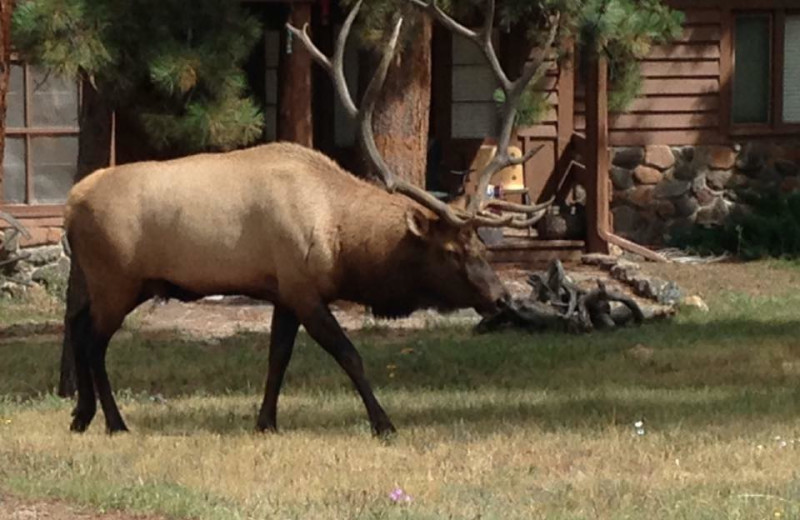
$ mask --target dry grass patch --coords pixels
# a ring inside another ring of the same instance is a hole
[[[401,432],[387,443],[371,439],[362,406],[333,362],[304,336],[299,341],[279,409],[280,435],[252,434],[266,366],[265,335],[247,334],[207,343],[129,333],[116,338],[110,353],[110,371],[132,434],[108,438],[103,432],[101,414],[83,437],[67,433],[70,405],[48,393],[55,381],[59,341],[5,342],[0,349],[0,441],[0,487],[21,496],[54,497],[100,509],[163,515],[170,518],[233,519],[293,518],[428,519],[451,518],[518,519],[746,519],[800,518],[800,296],[782,289],[776,293],[753,295],[741,290],[708,292],[711,313],[687,313],[671,321],[594,336],[529,335],[512,332],[479,337],[457,327],[402,334],[380,328],[354,334],[380,398]],[[786,283],[800,271],[787,264],[769,264]],[[413,499],[394,501],[389,495],[399,487]],[[634,425],[643,420],[641,435]]]

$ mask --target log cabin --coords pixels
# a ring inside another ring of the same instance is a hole
[[[571,62],[552,67],[543,85],[551,105],[538,124],[517,129],[517,147],[523,152],[542,143],[545,148],[524,166],[518,189],[533,201],[557,195],[566,202],[590,198],[600,208],[586,215],[590,228],[600,225],[641,244],[660,244],[675,226],[718,223],[734,209],[726,191],[742,184],[777,185],[788,192],[798,189],[800,164],[800,2],[795,0],[665,0],[685,14],[684,32],[677,41],[655,47],[641,63],[643,83],[641,92],[624,113],[604,114],[602,149],[609,149],[608,160],[587,161],[586,136],[596,135],[586,125],[597,105],[589,102],[597,87]],[[32,233],[25,246],[55,243],[61,238],[62,206],[77,166],[79,85],[46,74],[20,61],[12,66],[6,120],[6,147],[0,178],[0,207],[22,221]],[[284,22],[310,23],[317,42],[330,46],[343,17],[336,0],[265,0],[243,2],[264,24],[264,37],[247,66],[251,87],[267,119],[263,141],[291,140],[318,148],[347,166],[353,161],[354,127],[336,100],[329,80],[314,67],[309,56],[285,31]],[[437,145],[439,166],[447,171],[468,170],[485,147],[491,147],[496,114],[492,96],[495,86],[483,57],[464,40],[437,26],[432,36],[432,87],[430,137]],[[524,260],[532,249],[566,257],[596,247],[583,240],[540,240],[530,239],[497,247],[496,261]],[[122,119],[113,122],[108,154],[112,163],[143,159],[142,148]],[[519,60],[510,34],[498,31],[498,43],[505,60]],[[347,74],[356,82],[360,62],[354,50],[347,58]]]

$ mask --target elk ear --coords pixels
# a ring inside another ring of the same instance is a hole
[[[419,238],[427,238],[430,227],[430,221],[418,208],[410,208],[406,213],[406,222],[408,230],[414,235]]]

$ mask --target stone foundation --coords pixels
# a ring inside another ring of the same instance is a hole
[[[17,260],[0,265],[0,296],[20,297],[24,295],[28,288],[34,284],[42,285],[51,293],[62,296],[66,286],[69,273],[70,259],[66,256],[62,244],[13,250],[9,252],[3,252],[7,256],[0,257],[0,263],[16,258]]]
[[[728,146],[691,146],[671,147],[663,145],[640,147],[623,147],[612,150],[612,164],[610,178],[613,185],[612,211],[615,231],[620,235],[644,245],[660,245],[666,242],[674,230],[698,224],[710,226],[722,223],[734,212],[747,210],[738,198],[742,190],[762,190],[777,189],[790,193],[800,190],[800,141],[789,143],[776,143],[753,142]]]

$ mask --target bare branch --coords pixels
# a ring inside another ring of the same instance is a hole
[[[24,225],[11,215],[3,211],[0,211],[0,219],[4,220],[10,224],[16,231],[24,237],[30,239],[31,237],[30,233]]]

